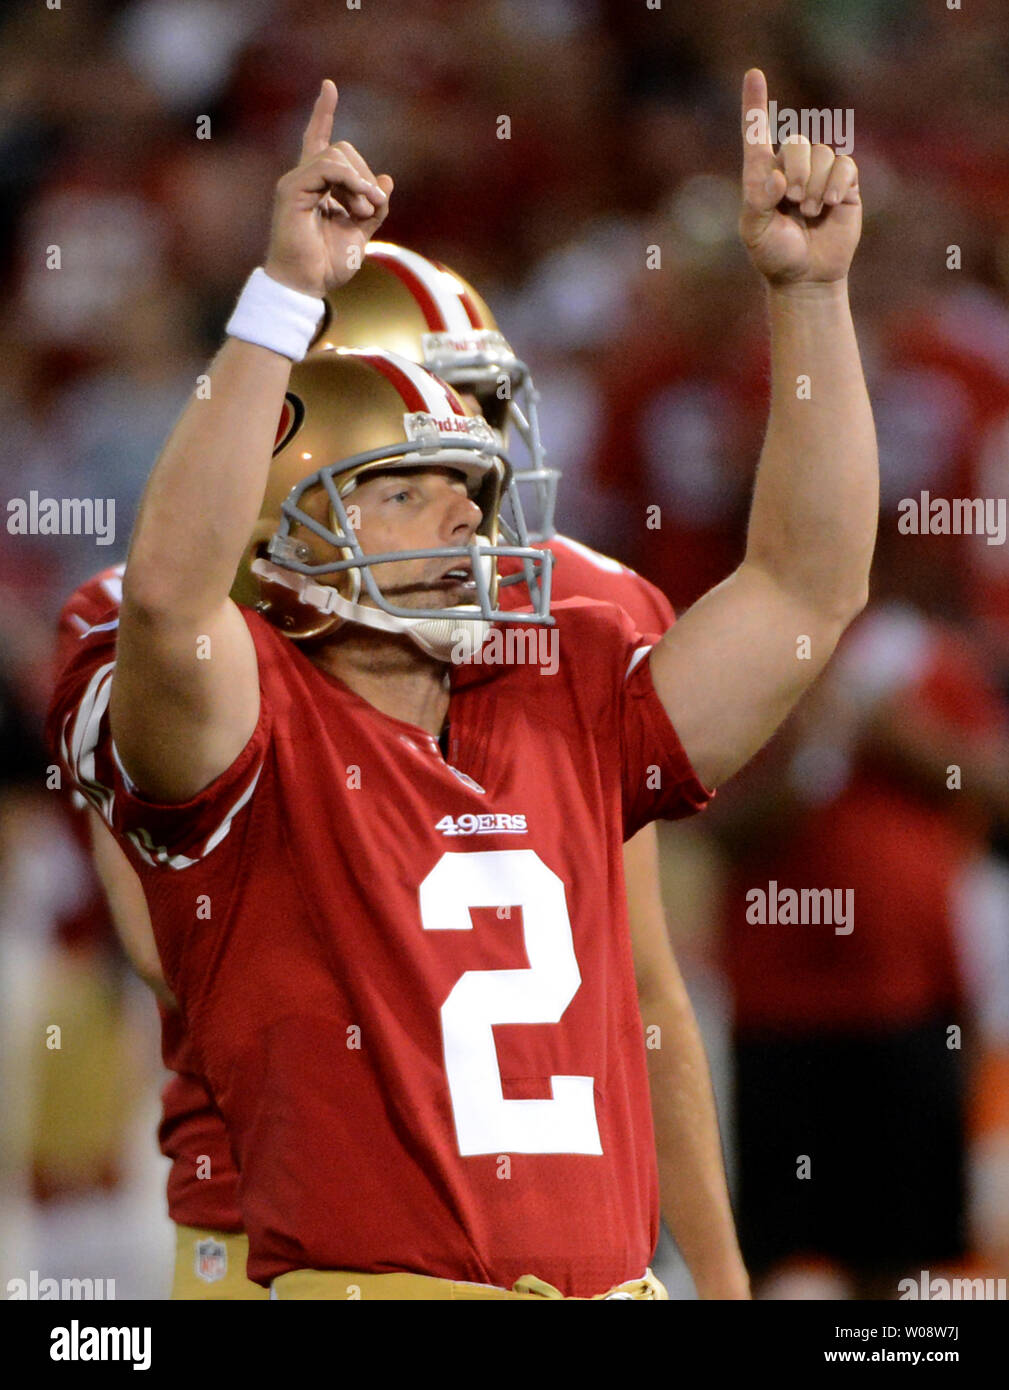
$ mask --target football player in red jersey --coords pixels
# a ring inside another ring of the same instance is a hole
[[[326,299],[325,317],[312,351],[372,345],[388,348],[427,366],[452,384],[504,437],[513,425],[528,453],[528,467],[515,467],[514,478],[529,536],[554,554],[553,599],[581,596],[617,603],[641,632],[665,632],[675,619],[671,606],[656,587],[620,563],[555,532],[553,522],[558,472],[545,466],[536,413],[536,395],[527,366],[516,357],[480,294],[457,273],[401,246],[373,240],[354,279]],[[629,920],[643,1026],[660,1045],[647,1049],[660,1176],[661,1209],[704,1298],[744,1295],[748,1282],[735,1239],[706,1056],[687,991],[670,947],[661,898],[656,830],[649,824],[623,848]],[[181,1017],[162,1003],[165,1063],[176,1074],[163,1091],[162,1149],[172,1160],[167,1199],[177,1234],[173,1298],[227,1299],[264,1297],[262,1288],[244,1277],[247,1249],[237,1205],[237,1182],[223,1121],[187,1047]],[[165,993],[142,889],[128,859],[95,812],[91,813],[95,857],[125,946],[142,977]],[[60,633],[73,644],[88,626],[117,616],[123,566],[94,577],[77,591],[63,610]],[[513,585],[500,591],[504,606],[519,606],[527,596],[523,585]],[[256,535],[272,536],[280,516],[260,516]],[[502,573],[518,572],[519,562],[505,558],[498,563]],[[251,587],[246,599],[254,604],[259,592]]]
[[[860,225],[854,165],[821,148],[746,149],[743,236],[769,282],[776,386],[744,564],[651,650],[605,606],[562,605],[556,617],[565,661],[551,682],[527,667],[444,666],[448,634],[495,619],[496,494],[508,477],[488,439],[458,424],[461,405],[383,354],[332,366],[359,379],[360,452],[309,474],[259,570],[265,608],[308,646],[287,644],[272,624],[228,601],[231,578],[271,473],[269,443],[306,318],[377,223],[392,182],[375,183],[357,154],[328,144],[336,92],[325,85],[307,133],[304,162],[279,184],[268,277],[295,293],[253,284],[212,371],[213,398],[190,405],[157,465],[134,536],[117,657],[84,674],[104,638],[85,638],[57,693],[51,718],[69,765],[139,862],[164,964],[239,1153],[252,1276],[282,1295],[338,1296],[344,1270],[376,1292],[384,1278],[421,1280],[428,1296],[506,1296],[523,1270],[538,1269],[513,1296],[597,1296],[629,1278],[650,1297],[640,1272],[654,1244],[656,1190],[644,1069],[618,855],[620,839],[653,817],[694,810],[770,733],[824,661],[863,597],[875,512],[873,436],[843,284]],[[301,370],[282,454],[301,445],[296,405],[309,397],[313,367]],[[797,406],[788,385],[804,369],[825,383],[821,400]],[[787,189],[813,208],[809,222],[778,207]],[[444,838],[488,835],[479,849],[446,850]],[[518,939],[494,924],[524,906]],[[761,76],[748,75],[748,98],[767,102]]]
[[[559,472],[546,464],[537,415],[537,396],[528,366],[513,351],[482,296],[458,272],[393,242],[372,241],[354,278],[329,296],[313,352],[375,344],[412,359],[453,385],[503,438],[518,434],[525,458],[513,459],[515,490],[530,540],[549,549],[554,557],[551,593],[555,600],[579,596],[618,604],[641,632],[664,633],[676,616],[667,599],[655,586],[622,564],[556,532],[553,521]],[[662,1212],[702,1297],[745,1297],[747,1278],[735,1238],[707,1061],[690,999],[671,948],[660,891],[658,844],[654,825],[646,826],[624,846],[624,863],[632,944],[643,1022],[663,1044],[647,1050],[659,1165]],[[524,586],[503,587],[500,601],[508,608],[524,601]],[[519,563],[507,557],[498,562],[502,575],[517,572]]]

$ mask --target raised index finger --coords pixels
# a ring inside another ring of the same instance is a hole
[[[751,68],[744,74],[742,92],[742,122],[744,178],[748,172],[762,173],[774,166],[774,156],[769,127],[767,84],[764,73],[759,68]]]
[[[302,164],[328,147],[331,141],[333,121],[338,99],[337,87],[328,77],[323,82],[303,137],[301,155]]]

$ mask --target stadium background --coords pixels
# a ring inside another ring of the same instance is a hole
[[[803,1000],[788,1002],[788,950],[760,958],[773,927],[741,927],[733,884],[765,885],[800,836],[817,886],[815,862],[824,805],[840,806],[863,730],[837,735],[866,709],[868,687],[982,741],[990,783],[962,810],[972,788],[929,799],[930,830],[947,846],[944,873],[929,875],[928,837],[909,828],[920,793],[895,763],[876,780],[893,833],[882,846],[849,806],[845,832],[861,843],[855,933],[827,939],[829,978],[845,978],[848,946],[903,919],[893,950],[905,961],[929,938],[946,970],[948,1017],[963,1026],[970,1267],[1009,1275],[1009,1105],[999,1063],[1009,1049],[1009,870],[1006,866],[1009,548],[974,538],[900,535],[896,503],[919,495],[1006,498],[1009,475],[1009,150],[1003,134],[1009,83],[1009,24],[1002,0],[974,0],[961,14],[941,0],[774,0],[651,8],[634,0],[364,0],[359,11],[317,0],[77,0],[57,11],[33,2],[7,5],[0,28],[1,432],[3,496],[116,498],[116,542],[4,534],[0,567],[3,781],[0,799],[1,1281],[28,1273],[116,1277],[118,1297],[164,1297],[172,1246],[154,1137],[160,1076],[155,1006],[106,941],[85,862],[54,807],[39,742],[54,616],[74,584],[123,556],[143,482],[250,269],[263,258],[273,181],[291,163],[309,101],[324,74],[339,84],[338,132],[397,182],[385,235],[455,266],[478,286],[536,378],[549,460],[562,468],[560,529],[635,566],[683,608],[736,564],[766,410],[767,358],[761,287],[737,244],[738,86],[745,67],[759,63],[780,106],[851,108],[867,216],[851,289],[881,444],[884,513],[872,626],[842,672],[708,818],[662,830],[664,884],[673,938],[705,1031],[735,1178],[730,1026],[743,958],[764,991],[746,1004],[801,1037]],[[901,971],[885,961],[861,965],[862,1013],[884,1029]],[[856,1096],[846,1122],[869,1154],[852,1198],[868,1203],[888,1178],[885,1146],[863,1125]],[[659,1264],[675,1296],[690,1296],[690,1282],[667,1241]],[[46,1051],[45,1025],[63,1024],[63,1050]],[[887,663],[905,636],[915,658]],[[869,739],[870,777],[886,760]],[[211,139],[196,139],[198,117],[209,116]],[[61,247],[61,269],[46,268],[51,245]]]

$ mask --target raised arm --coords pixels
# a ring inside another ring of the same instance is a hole
[[[760,70],[749,70],[743,83],[743,206],[739,228],[752,262],[766,279],[772,347],[771,410],[751,507],[745,558],[734,574],[698,601],[652,651],[653,682],[703,783],[714,787],[738,770],[769,738],[827,662],[846,626],[865,605],[878,508],[878,469],[874,428],[847,297],[847,273],[861,230],[861,207],[855,162],[823,145],[785,144],[776,156],[768,136],[766,83]]]
[[[187,801],[229,766],[251,736],[260,713],[258,675],[254,646],[240,611],[228,596],[240,558],[260,509],[292,359],[275,350],[231,336],[209,369],[209,384],[190,400],[152,472],[133,534],[125,576],[111,707],[112,730],[119,755],[130,778],[152,799]],[[337,95],[335,85],[325,81],[304,135],[300,163],[278,182],[266,271],[271,279],[307,297],[299,307],[311,316],[312,302],[352,277],[350,248],[362,249],[385,217],[393,180],[383,175],[376,181],[361,156],[349,144],[330,145]]]

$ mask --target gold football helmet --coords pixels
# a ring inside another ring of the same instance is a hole
[[[238,570],[231,597],[259,611],[295,641],[326,635],[347,620],[406,635],[431,654],[447,660],[449,650],[463,656],[480,646],[492,621],[549,624],[550,554],[530,547],[525,536],[502,525],[501,500],[513,486],[506,451],[482,416],[470,414],[453,389],[414,362],[383,350],[332,350],[312,355],[293,369],[279,425],[261,513]],[[484,514],[473,545],[367,555],[359,543],[346,501],[364,473],[434,466],[456,468],[466,479],[469,493]],[[441,608],[403,608],[386,599],[372,567],[408,558],[456,559],[471,567],[477,602]],[[533,614],[502,613],[497,603],[499,555],[518,556],[533,599]]]
[[[484,300],[466,280],[443,265],[393,243],[374,241],[368,245],[360,267],[349,282],[328,296],[323,320],[312,349],[379,346],[422,365],[458,389],[475,395],[485,418],[506,445],[509,428],[514,425],[528,455],[528,467],[514,469],[513,505],[522,506],[519,488],[532,490],[522,525],[531,543],[546,541],[554,534],[554,513],[559,471],[545,467],[537,413],[537,395],[528,367],[513,352]]]

